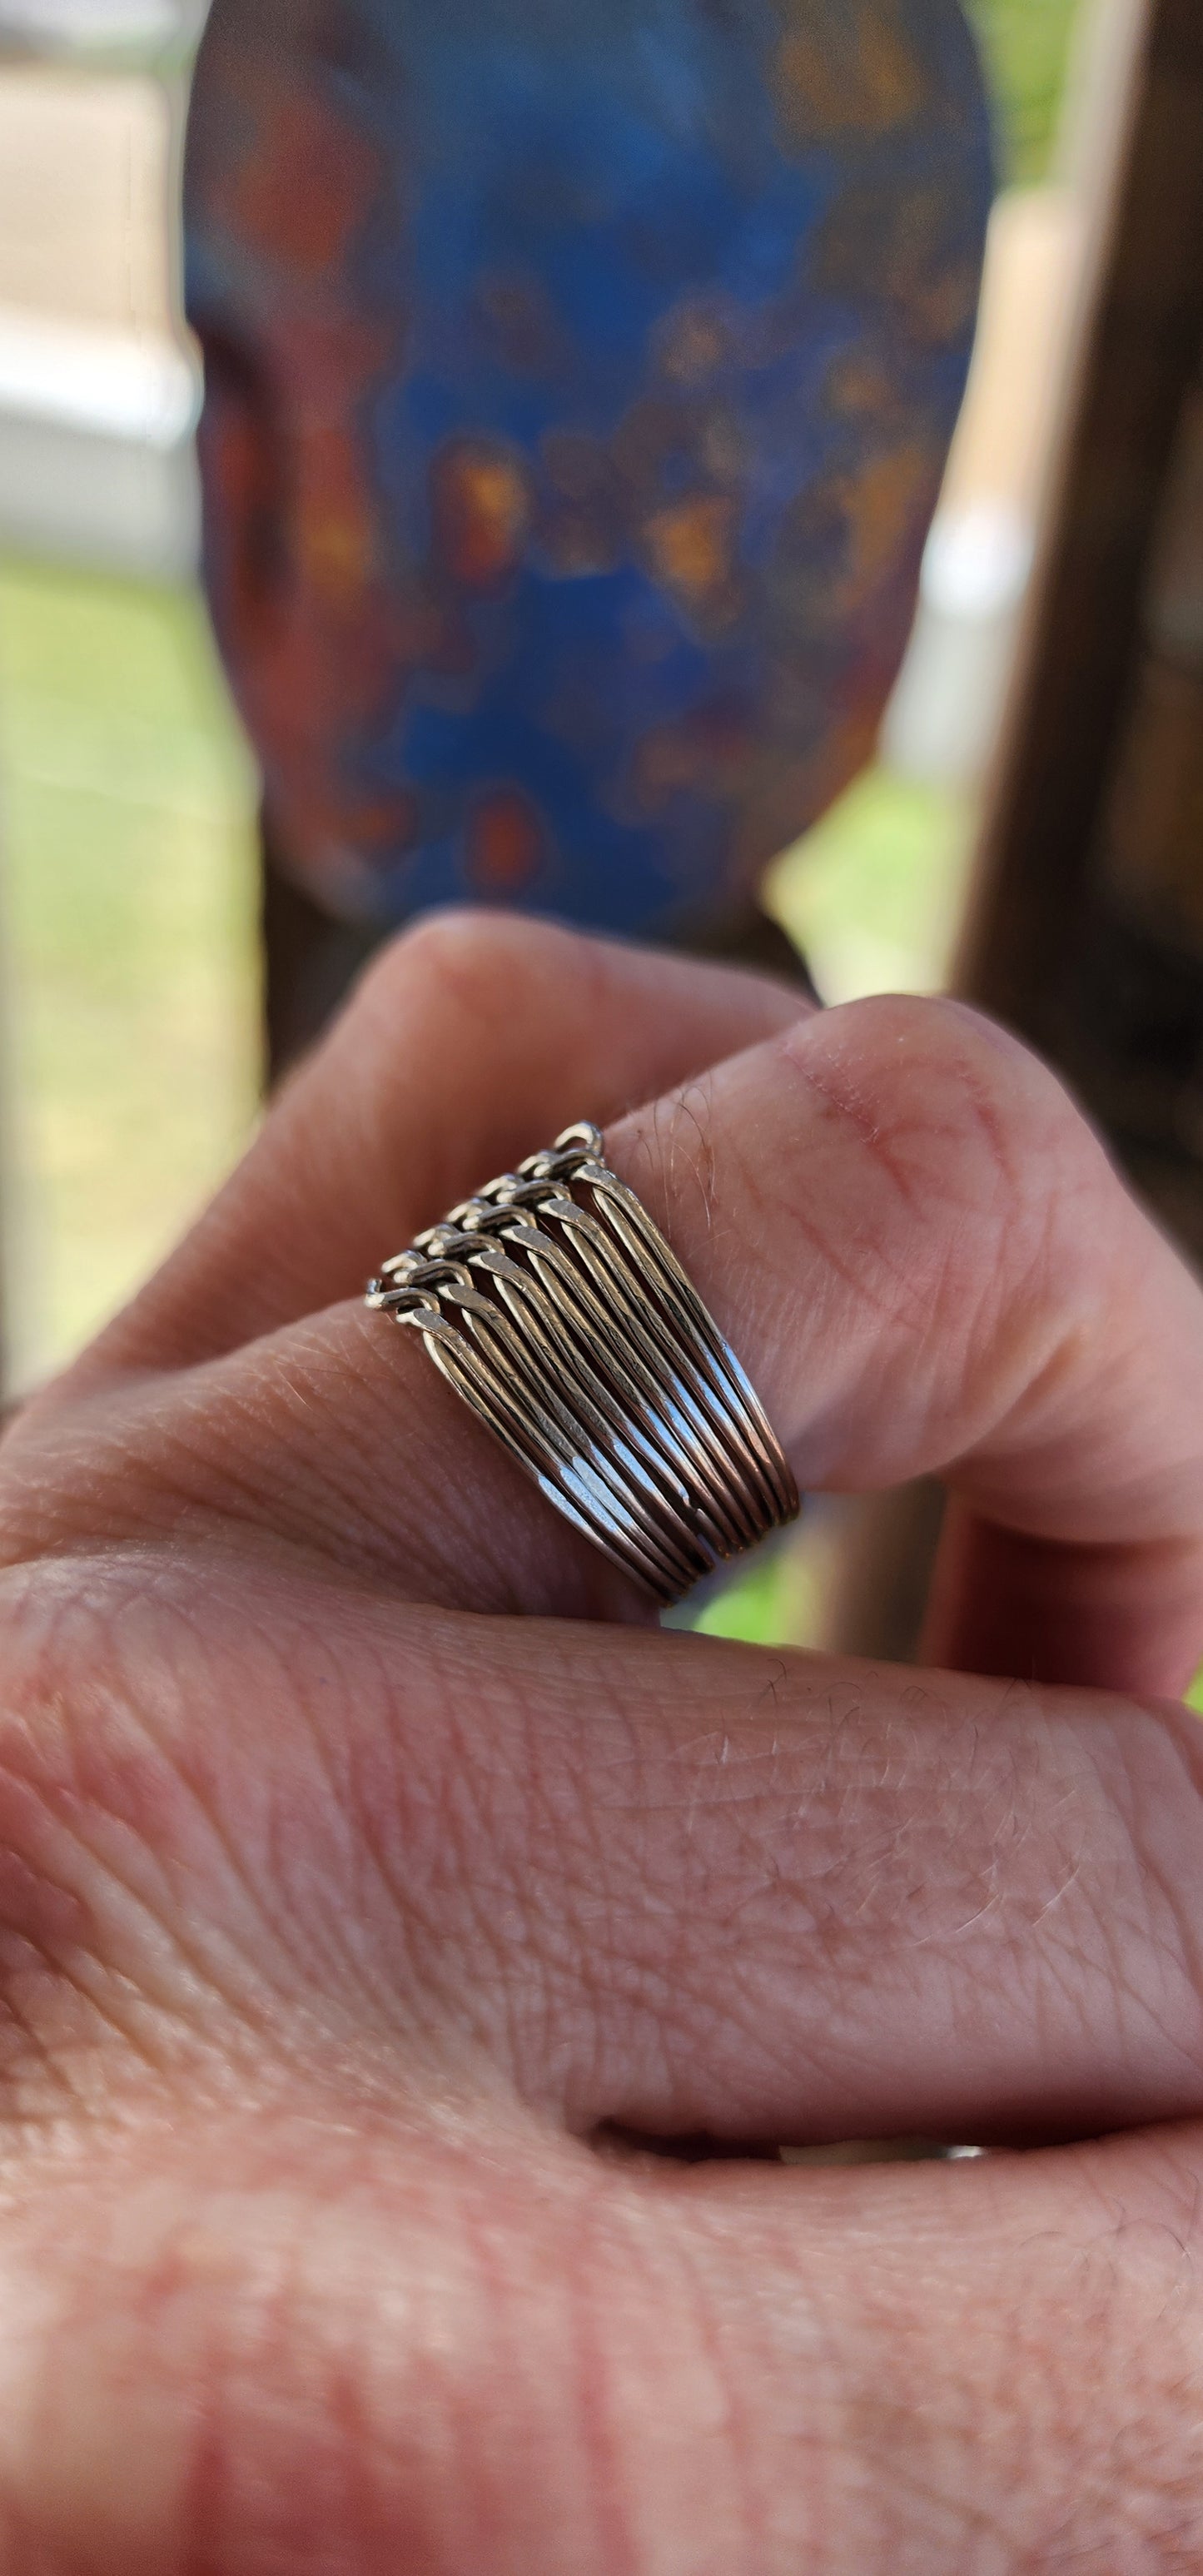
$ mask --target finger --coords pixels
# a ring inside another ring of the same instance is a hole
[[[0,2424],[0,2516],[10,2561],[131,2576],[193,2561],[230,2572],[322,2563],[374,2574],[412,2561],[415,2532],[431,2569],[612,2576],[619,2545],[628,2563],[867,2576],[961,2576],[968,2566],[1193,2566],[1198,2560],[1200,2133],[1182,2131],[1054,2155],[868,2176],[614,2168],[520,2113],[471,2062],[484,1965],[527,1904],[525,1997],[511,2036],[528,2041],[563,1954],[563,1938],[508,1880],[463,1881],[459,1936],[448,1943],[447,1883],[473,1856],[471,1809],[486,1778],[497,1809],[529,1799],[536,1835],[556,1806],[498,1739],[470,1788],[457,1757],[480,1727],[457,1654],[474,1627],[345,1597],[331,1581],[274,1602],[220,1560],[185,1568],[163,1553],[39,1578],[49,1615],[29,1644],[44,1715],[20,1741],[31,1676],[13,1652],[5,1771],[7,2079],[41,2054],[44,2091],[11,2125],[3,2238],[6,2400]],[[447,1634],[442,1685],[395,1756],[380,1681],[401,1690],[434,1626]],[[255,1728],[229,1694],[231,1635],[249,1640]],[[635,1643],[746,1672],[760,1659],[675,1639]],[[677,1922],[664,1904],[641,2005],[653,2008]],[[625,1896],[620,1883],[582,1926],[600,1961]],[[118,2117],[95,2062],[113,2067],[122,2020],[130,2030]],[[320,1715],[334,1666],[348,1683],[347,1732]],[[444,1796],[407,1756],[443,1735]],[[204,1900],[218,1871],[240,1910],[213,1918]],[[209,2042],[202,2075],[177,2041],[187,2029]],[[424,2015],[410,2009],[415,1965],[428,1975]],[[243,2043],[235,2054],[217,2014],[225,2000]],[[563,1722],[566,1761],[592,1740]],[[719,1983],[706,2001],[712,2028],[731,1991]]]
[[[1096,1678],[1112,1686],[1184,1691],[1195,1675],[1199,1659],[1201,1570],[1198,1543],[1179,1533],[1141,1543],[1057,1543],[1000,1525],[954,1499],[942,1532],[920,1650],[921,1661],[992,1674],[1016,1671],[1054,1682]]]
[[[496,1172],[506,1170],[584,1112],[608,1118],[791,1022],[811,1005],[797,992],[743,972],[577,936],[546,923],[462,911],[432,917],[385,952],[326,1041],[287,1086],[243,1164],[176,1254],[92,1349],[64,1391],[72,1393],[114,1371],[179,1366],[211,1356],[357,1293],[383,1260]]]
[[[1098,1144],[1051,1075],[1015,1043],[956,1004],[876,1001],[806,1018],[610,1131],[613,1164],[643,1194],[756,1384],[803,1485],[865,1490],[943,1472],[976,1515],[1029,1544],[1027,1591],[1013,1585],[1003,1659],[1019,1675],[1040,1676],[1046,1652],[1057,1675],[1142,1692],[1181,1691],[1203,1654],[1203,1311],[1197,1286],[1124,1191]],[[114,1531],[159,1524],[169,1508],[232,1513],[386,1574],[413,1596],[474,1608],[607,1612],[636,1596],[545,1504],[424,1359],[381,1319],[347,1307],[271,1337],[183,1385],[174,1408],[153,1388],[113,1426],[111,1460],[93,1424],[85,1493],[34,1444],[16,1512],[20,1546],[53,1545],[71,1509],[88,1528],[101,1501]],[[1046,1568],[1053,1562],[1106,1566],[1106,1582],[1069,1586],[1055,1620],[1032,1569]],[[989,1661],[990,1634],[945,1601],[968,1662]]]
[[[880,1001],[810,1017],[610,1131],[611,1160],[643,1196],[749,1371],[804,1486],[871,1490],[935,1472],[947,1475],[976,1521],[1002,1532],[992,1563],[1009,1550],[1002,1619],[975,1583],[945,1585],[939,1617],[959,1662],[1149,1692],[1182,1691],[1203,1656],[1203,1302],[1196,1284],[1122,1188],[1099,1145],[1052,1076],[1012,1040],[957,1005]],[[333,1382],[322,1356],[326,1332],[340,1387],[359,1385],[353,1447],[359,1479],[367,1463],[386,1512],[396,1514],[398,1489],[385,1452],[406,1416],[406,1471],[430,1505],[421,1457],[460,1462],[445,1549],[437,1506],[423,1510],[423,1545],[462,1587],[470,1564],[468,1600],[579,1608],[583,1543],[564,1537],[474,1424],[469,1446],[457,1401],[358,1317],[323,1325],[306,1352],[304,1384],[315,1393]],[[297,1488],[320,1476],[329,1430],[319,1422]],[[502,1568],[517,1543],[518,1581]]]
[[[927,1650],[975,1668],[1178,1694],[1203,1658],[1203,1299],[1195,1281],[1124,1190],[1097,1141],[1053,1077],[1005,1033],[956,1004],[877,1001],[829,1013],[728,1066],[676,1103],[628,1120],[613,1138],[614,1160],[643,1195],[747,1363],[804,1484],[871,1491],[934,1473],[948,1478],[973,1522],[1000,1535],[952,1545]]]
[[[139,2576],[201,2564],[215,2576],[276,2576],[276,2570],[507,2576],[732,2576],[1002,2576],[1068,2569],[1090,2576],[1187,2576],[1203,2559],[1203,2401],[1199,2134],[1173,2134],[1038,2157],[869,2173],[619,2170],[538,2133],[508,2134],[491,2103],[448,2125],[284,2103],[267,2114],[227,2107],[26,2165],[1,2235],[8,2396],[0,2444],[4,2528],[12,2567]]]
[[[44,2101],[48,2049],[69,2065],[81,2095],[146,2082],[148,2054],[188,2075],[187,2045],[270,2081],[276,2056],[412,2092],[437,2058],[443,2082],[505,2095],[581,2134],[607,2123],[650,2136],[805,2142],[884,2135],[1032,2141],[1203,2113],[1203,1738],[1185,1713],[1083,1695],[887,1673],[671,1635],[450,1618],[281,1560],[261,1543],[248,1550],[132,1551],[8,1579],[5,1833],[14,2021],[4,2065],[10,2107],[31,2123]]]
[[[491,2043],[525,2098],[558,2110],[574,2128],[804,2144],[880,2136],[1030,2143],[1203,2114],[1203,1956],[1196,1899],[1203,1874],[1203,1739],[1186,1713],[1093,1695],[873,1669],[686,1638],[551,1631],[544,1657],[524,1645],[454,1646],[460,1701],[478,1711],[479,1741],[457,1746],[478,1821],[460,1863],[471,1905],[495,1927],[479,2010],[494,2013]],[[432,1738],[434,1698],[449,1676],[436,1647],[433,1682],[406,1694],[401,1742],[422,1730],[444,1797],[451,1789]],[[519,1802],[500,1785],[524,1759],[528,1786]]]

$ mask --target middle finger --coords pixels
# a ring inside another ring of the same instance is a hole
[[[71,1971],[78,1916],[134,1996],[178,1930],[194,1990],[228,1994],[254,1961],[257,2028],[308,2032],[307,2047],[357,2052],[405,2086],[434,2053],[443,2076],[499,2084],[578,2133],[608,2122],[648,2133],[807,2142],[851,2136],[1050,2137],[1203,2113],[1203,1743],[1189,1714],[1079,1693],[903,1674],[648,1632],[458,1618],[294,1567],[261,1546],[33,1570],[21,1615],[9,1625],[10,1705],[71,1703],[63,1656],[105,1683],[81,1695],[78,1735],[33,1716],[28,1757],[11,1745],[9,1771],[35,1766],[39,1799],[10,1807],[14,1886],[56,1890],[37,1912],[39,1954]],[[145,1851],[156,1852],[149,1970],[131,1936],[127,1881]],[[122,1871],[98,1873],[74,1818],[92,1808]],[[63,1799],[45,1775],[62,1761]]]

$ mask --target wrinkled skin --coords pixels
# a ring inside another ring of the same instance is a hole
[[[0,2234],[0,2565],[4,2576],[977,2576],[1144,2576],[1203,2565],[1203,1749],[1179,1694],[1203,1653],[1203,1307],[1050,1075],[957,1006],[882,1000],[800,1018],[797,997],[745,978],[482,918],[431,923],[387,955],[188,1243],[80,1363],[21,1416],[3,1449],[0,1903],[6,2125]],[[644,1194],[742,1354],[805,1485],[866,1490],[938,1470],[954,1493],[921,1676],[659,1632],[618,1576],[552,1516],[410,1342],[356,1302],[364,1274],[449,1203],[581,1114],[607,1118],[610,1159]],[[997,2145],[978,2162],[817,2172],[739,2156],[700,2164],[598,2144],[599,2129],[742,2144],[918,2133]]]

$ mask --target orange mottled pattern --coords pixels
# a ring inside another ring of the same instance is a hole
[[[773,90],[783,128],[793,142],[837,142],[843,137],[882,134],[915,118],[928,97],[927,62],[904,11],[891,0],[785,0],[779,11],[783,23],[773,68]]]
[[[521,461],[498,446],[479,439],[452,441],[435,457],[431,473],[431,505],[435,547],[440,561],[450,579],[470,590],[488,589],[514,570],[521,556],[531,516],[530,493]]]
[[[186,187],[189,303],[208,363],[202,440],[207,576],[221,646],[262,765],[275,849],[323,905],[381,925],[433,903],[483,894],[622,932],[663,934],[747,902],[759,872],[867,759],[909,629],[921,556],[968,364],[991,179],[987,107],[957,0],[659,0],[653,48],[640,0],[286,0],[213,0],[194,87]]]
[[[501,788],[480,798],[471,812],[468,831],[469,874],[472,888],[485,898],[513,896],[538,875],[543,835],[539,816],[529,800],[513,789]]]

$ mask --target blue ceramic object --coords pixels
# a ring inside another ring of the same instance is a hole
[[[333,912],[381,923],[461,895],[512,902],[613,929],[668,934],[745,901],[762,869],[866,759],[909,625],[921,552],[966,377],[991,184],[989,128],[977,61],[956,0],[418,0],[215,0],[195,85],[187,171],[188,295],[210,366],[203,449],[211,594],[226,658],[262,760],[275,833],[300,877]]]

